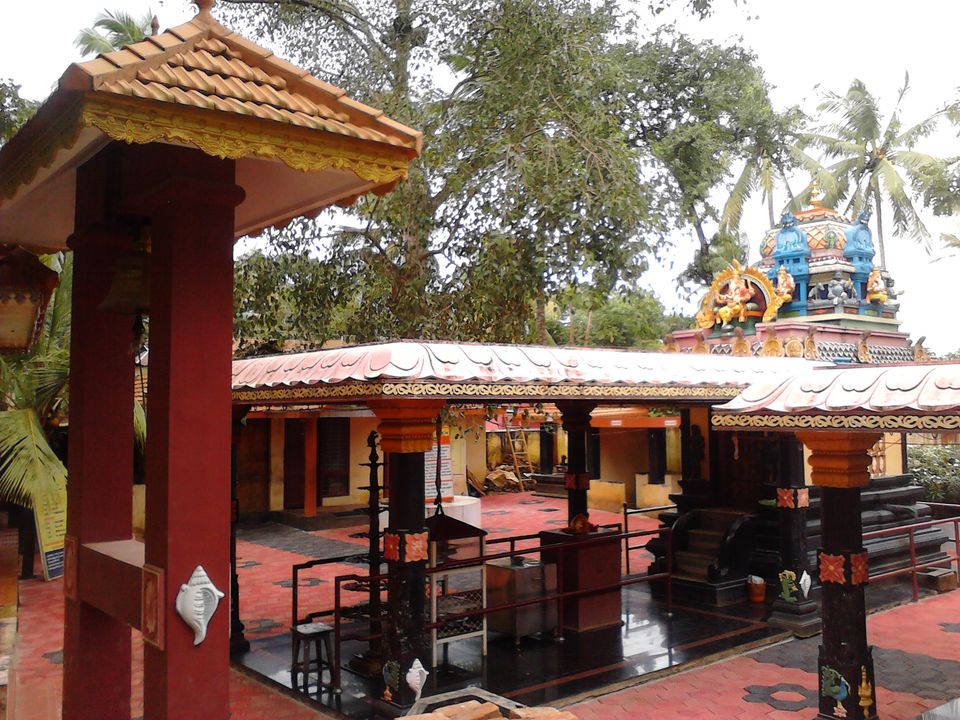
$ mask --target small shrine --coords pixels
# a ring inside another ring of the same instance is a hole
[[[747,268],[734,259],[730,266],[716,275],[699,308],[694,329],[674,332],[665,339],[665,351],[723,354],[804,357],[808,359],[870,364],[928,359],[921,340],[914,344],[899,329],[900,294],[889,271],[874,265],[875,250],[870,226],[871,210],[864,210],[852,221],[833,209],[823,205],[820,194],[814,191],[809,207],[796,212],[785,211],[779,224],[767,232],[760,246],[761,261]]]

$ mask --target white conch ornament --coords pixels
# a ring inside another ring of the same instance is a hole
[[[425,669],[419,659],[415,658],[410,668],[406,674],[405,678],[408,685],[415,693],[415,702],[420,700],[422,690],[424,686],[429,673]]]
[[[811,577],[805,570],[801,577],[799,584],[801,590],[803,594],[804,599],[808,598],[811,585]]]
[[[194,632],[194,645],[199,645],[205,638],[207,627],[218,606],[220,599],[224,597],[224,593],[217,589],[201,565],[198,565],[186,584],[181,585],[177,596],[175,605],[177,612],[184,621]]]

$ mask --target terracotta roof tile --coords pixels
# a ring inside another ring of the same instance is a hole
[[[134,44],[126,46],[126,49],[138,55],[141,59],[145,59],[161,53],[163,52],[163,48],[147,40],[145,40]]]
[[[248,116],[385,144],[419,150],[420,134],[385,117],[382,111],[351,99],[339,88],[312,77],[302,70],[218,25],[194,20],[123,49],[106,54],[77,66],[84,73],[69,72],[64,78],[74,90],[84,76],[91,78],[86,89]]]
[[[141,62],[142,58],[135,53],[130,51],[124,48],[98,56],[118,67],[122,67]]]

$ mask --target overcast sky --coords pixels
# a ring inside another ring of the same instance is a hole
[[[887,110],[893,103],[906,71],[910,72],[912,89],[905,102],[904,123],[919,120],[959,95],[960,73],[953,59],[956,29],[960,23],[960,4],[951,0],[916,0],[906,3],[883,0],[741,0],[716,0],[717,13],[705,22],[679,18],[681,28],[694,36],[722,41],[737,40],[755,52],[769,82],[774,85],[773,100],[780,107],[797,104],[812,113],[816,108],[818,87],[842,92],[853,78],[861,78]],[[43,2],[8,2],[0,9],[0,78],[10,78],[21,85],[24,96],[39,100],[46,96],[69,63],[79,58],[72,44],[79,28],[89,25],[104,7],[141,14],[150,6],[164,28],[188,20],[194,12],[187,0],[59,0]],[[927,335],[927,346],[942,354],[960,348],[960,322],[956,322],[960,283],[960,258],[937,250],[928,256],[914,244],[894,238],[887,240],[888,267],[904,295],[901,309],[902,329],[917,337]],[[683,234],[676,238],[676,265],[653,268],[645,281],[668,306],[686,309],[673,290],[673,279],[692,254],[693,238]],[[758,199],[748,210],[743,225],[751,246],[751,260],[758,259],[757,247],[769,223]],[[944,131],[920,149],[944,155],[960,154],[960,141],[953,129]],[[928,218],[928,227],[935,233],[960,230],[960,221]],[[793,186],[802,187],[807,178],[797,178]]]

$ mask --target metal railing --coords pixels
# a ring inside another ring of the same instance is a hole
[[[622,509],[623,515],[623,521],[622,526],[625,531],[629,531],[629,516],[654,512],[661,512],[676,509],[676,505],[672,504],[668,505],[654,506],[642,508],[632,508],[625,502]],[[630,560],[630,552],[634,550],[646,549],[646,544],[642,545],[630,545],[629,541],[625,541],[625,557],[626,571],[627,575],[631,575]]]
[[[472,618],[483,616],[496,612],[541,604],[557,603],[557,624],[555,635],[562,635],[564,624],[564,601],[586,596],[620,590],[624,587],[644,582],[664,580],[666,584],[666,600],[668,617],[672,616],[672,573],[671,530],[665,529],[620,532],[620,524],[612,524],[619,531],[595,537],[554,544],[541,545],[531,548],[516,548],[516,542],[540,537],[536,535],[521,536],[491,540],[488,544],[510,543],[511,549],[505,552],[487,553],[479,557],[446,563],[426,570],[426,574],[446,573],[453,569],[480,566],[489,561],[533,554],[557,553],[557,591],[538,597],[446,615],[441,619],[423,624],[426,631]],[[581,549],[586,546],[611,542],[628,543],[630,539],[661,534],[667,543],[666,570],[660,573],[633,576],[620,574],[620,581],[586,589],[564,590],[564,553],[572,549]],[[343,626],[342,585],[348,582],[386,582],[388,575],[363,575],[354,573],[335,577],[334,583],[334,655],[332,685],[335,692],[341,690],[341,646],[346,641],[369,641],[383,637],[383,633],[345,633]],[[371,620],[389,620],[387,613]],[[312,613],[315,618],[330,612]]]
[[[291,588],[292,592],[291,605],[291,629],[302,623],[309,622],[321,617],[333,615],[333,608],[311,612],[301,618],[299,614],[299,576],[302,571],[323,565],[358,561],[358,558],[365,557],[365,553],[353,553],[322,559],[316,559],[292,565]]]
[[[863,534],[864,539],[883,537],[908,535],[910,558],[910,566],[881,573],[871,574],[869,578],[871,582],[893,578],[908,574],[911,575],[913,602],[919,600],[919,585],[918,572],[926,569],[948,565],[957,564],[956,574],[960,583],[960,516],[923,521],[908,525],[871,531]],[[918,564],[917,557],[915,533],[920,530],[941,525],[953,525],[954,555]],[[941,507],[952,508],[960,513],[960,505],[956,505],[940,503],[924,503],[934,507]]]

